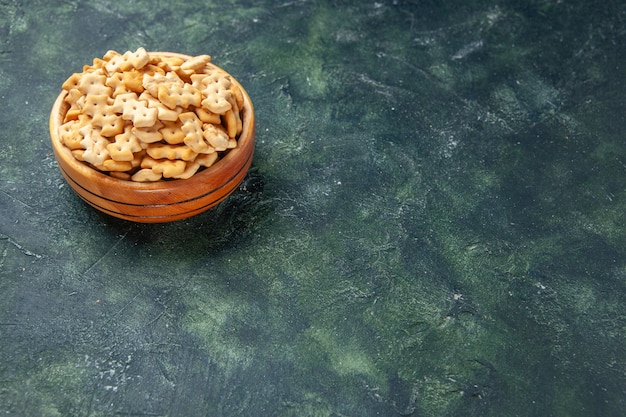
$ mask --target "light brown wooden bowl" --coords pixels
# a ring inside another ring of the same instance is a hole
[[[75,159],[69,148],[62,144],[58,132],[69,106],[64,100],[67,93],[63,92],[58,96],[52,108],[49,126],[53,150],[60,169],[70,187],[84,200],[97,209],[112,216],[135,222],[150,223],[170,222],[187,218],[203,212],[223,201],[237,188],[244,178],[251,164],[254,150],[255,129],[253,104],[244,88],[231,76],[233,82],[237,83],[243,92],[244,102],[242,110],[242,120],[243,128],[238,140],[238,146],[232,149],[212,166],[197,173],[188,179],[168,180],[146,183],[122,180],[106,175]],[[189,57],[185,55],[165,52],[152,52],[150,54]]]

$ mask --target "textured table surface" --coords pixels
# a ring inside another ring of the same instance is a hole
[[[0,3],[0,96],[2,100],[0,154],[0,414],[10,416],[620,416],[626,404],[626,8],[617,0],[339,1],[149,1],[8,1]],[[47,115],[64,79],[110,49],[122,52],[139,48],[213,56],[213,62],[233,74],[248,91],[256,107],[257,143],[253,167],[240,189],[216,209],[185,221],[151,226],[109,218],[83,203],[66,185],[56,165],[49,141]]]

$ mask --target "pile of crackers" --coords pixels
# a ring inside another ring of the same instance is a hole
[[[60,140],[72,153],[76,159],[116,178],[142,182],[158,181],[164,179],[187,179],[203,168],[211,166],[228,150],[236,147],[242,127],[243,94],[237,83],[224,71],[210,63],[210,56],[204,55],[186,58],[175,55],[150,54],[142,47],[133,52],[128,51],[123,54],[113,51],[107,52],[102,59],[96,58],[91,65],[86,65],[81,73],[75,73],[66,80],[62,87],[67,93],[65,100],[69,107],[59,131]]]

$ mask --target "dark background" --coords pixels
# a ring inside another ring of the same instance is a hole
[[[406,1],[132,1],[41,1],[0,1],[0,264],[0,413],[9,416],[570,416],[617,416],[626,407],[626,207],[625,84],[626,8],[621,1],[548,0]],[[98,213],[73,194],[58,171],[49,141],[47,116],[64,80],[111,49],[123,52],[139,48],[214,56],[212,61],[234,75],[248,91],[256,107],[257,144],[253,168],[239,190],[215,210],[181,222],[157,225],[133,224]]]

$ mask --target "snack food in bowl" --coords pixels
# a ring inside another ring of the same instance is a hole
[[[238,187],[250,167],[253,155],[255,130],[253,104],[243,87],[227,72],[211,63],[208,55],[192,56],[166,52],[149,52],[141,48],[134,52],[119,53],[111,51],[67,79],[52,109],[50,120],[50,132],[53,148],[60,170],[70,186],[84,200],[97,209],[113,216],[136,222],[165,222],[179,220],[201,213],[221,202]]]

